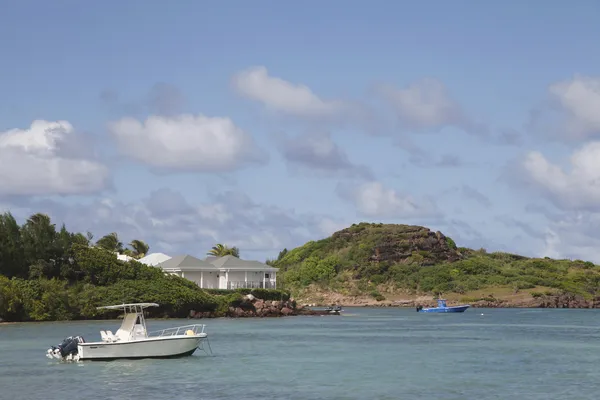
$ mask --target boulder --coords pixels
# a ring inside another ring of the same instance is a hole
[[[234,317],[241,317],[245,315],[244,309],[243,311],[240,307],[238,307],[234,309],[233,314]]]

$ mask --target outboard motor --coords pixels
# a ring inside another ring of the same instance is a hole
[[[54,358],[66,360],[76,360],[78,355],[78,343],[86,343],[82,336],[71,336],[64,339],[62,343],[57,346],[52,346],[47,352],[48,358]]]
[[[422,305],[418,305],[416,308],[417,313],[418,312],[423,309],[423,306]]]

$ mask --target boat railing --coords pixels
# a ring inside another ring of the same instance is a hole
[[[167,336],[188,335],[192,335],[190,334],[196,335],[204,333],[205,325],[201,324],[193,324],[189,325],[174,327],[148,333],[148,337],[160,337]],[[193,333],[189,333],[190,330]]]

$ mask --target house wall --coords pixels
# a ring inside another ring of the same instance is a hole
[[[268,279],[264,279],[264,271],[242,271],[236,270],[234,271],[229,271],[228,276],[228,282],[231,283],[230,287],[233,288],[238,287],[242,287],[241,284],[246,282],[251,283],[257,283],[262,284],[263,280],[267,283],[272,285],[269,286],[276,287],[276,274],[272,272],[266,272],[270,275]],[[225,281],[225,274],[223,271],[221,274],[222,279],[220,282],[220,288],[224,289],[228,288],[227,281]]]
[[[229,271],[227,275],[224,271],[194,271],[174,272],[170,274],[182,277],[194,282],[202,288],[209,289],[226,289],[240,287],[244,287],[244,283],[248,282],[247,288],[261,287],[263,282],[264,274],[262,271],[247,271],[247,281],[245,271]],[[269,278],[264,280],[267,284],[267,288],[276,288],[276,272],[268,272]],[[253,283],[256,285],[251,285]]]
[[[214,271],[185,271],[183,273],[183,277],[194,282],[202,288],[210,289],[214,289],[219,287],[218,277],[217,279],[218,272]]]

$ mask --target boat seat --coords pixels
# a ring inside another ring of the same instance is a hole
[[[107,332],[106,330],[106,335],[108,343],[109,342],[114,342],[119,340],[119,338],[115,336],[112,332],[113,331],[108,330]]]
[[[107,342],[109,341],[107,340],[109,340],[105,331],[101,330],[100,333],[102,341]]]

